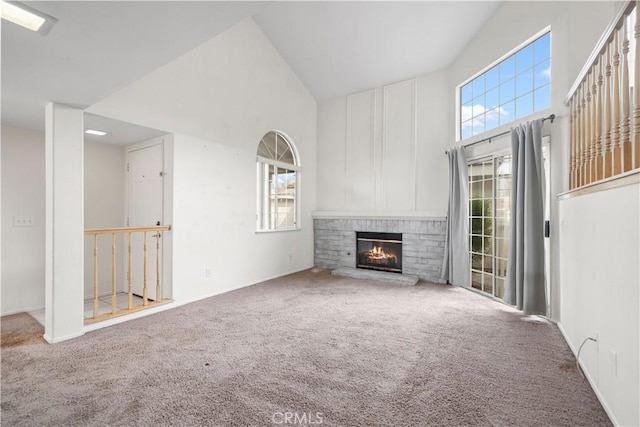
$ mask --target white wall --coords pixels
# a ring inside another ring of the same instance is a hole
[[[581,354],[581,362],[617,425],[639,425],[639,341],[640,255],[640,183],[624,187],[560,200],[560,234],[562,294],[562,329],[575,352],[585,338],[598,336],[598,343],[586,342]],[[613,372],[613,351],[617,356],[617,373]]]
[[[2,126],[2,133],[2,260],[1,315],[30,310],[40,309],[44,307],[45,257],[44,244],[45,234],[45,136],[41,132]],[[34,216],[34,227],[14,227],[14,216]]]
[[[84,210],[85,228],[125,227],[124,218],[124,151],[122,146],[91,141],[85,141],[84,148]],[[99,256],[99,295],[111,294],[111,235],[106,235],[99,238],[98,252]],[[85,237],[85,260],[84,264],[85,292],[85,298],[93,297],[93,241],[92,237]],[[117,272],[123,272],[123,256],[117,256]],[[123,254],[123,242],[120,237],[117,241],[117,254]],[[118,280],[119,285],[123,280]]]
[[[174,134],[173,165],[174,204],[172,229],[173,245],[173,299],[179,302],[210,295],[313,266],[313,235],[311,213],[316,207],[316,102],[254,22],[247,19],[211,40],[92,106],[90,112],[150,127],[163,129]],[[298,149],[302,163],[301,186],[301,231],[256,233],[256,149],[261,137],[270,130],[280,130],[290,136]],[[205,269],[212,269],[212,277],[206,278]]]
[[[451,128],[445,126],[451,113],[447,89],[448,81],[446,72],[435,72],[411,79],[343,97],[321,102],[318,115],[318,155],[319,167],[318,210],[323,211],[341,211],[345,214],[376,212],[404,216],[445,216],[447,197],[447,163],[444,154],[451,140]]]

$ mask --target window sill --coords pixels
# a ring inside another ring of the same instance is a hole
[[[295,228],[280,229],[276,229],[270,230],[272,229],[262,230],[257,230],[256,229],[255,234],[268,234],[272,233],[289,232],[301,231],[303,229],[299,227]]]

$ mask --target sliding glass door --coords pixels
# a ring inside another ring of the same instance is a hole
[[[470,273],[471,287],[495,297],[502,298],[504,293],[508,257],[512,177],[511,172],[511,153],[505,153],[471,161],[468,167],[469,193],[469,223]],[[548,139],[544,138],[543,151],[546,187],[545,196],[547,201],[545,218],[549,219],[549,158]],[[547,295],[549,295],[549,280],[547,276]],[[548,246],[548,238],[544,244]],[[549,266],[547,261],[547,272]]]

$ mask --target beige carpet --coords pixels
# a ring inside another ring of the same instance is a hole
[[[327,271],[305,271],[95,332],[69,342],[49,346],[33,333],[40,327],[25,314],[2,318],[1,414],[3,426],[77,425],[290,425],[373,426],[471,425],[542,426],[611,425],[593,392],[575,369],[571,353],[555,325],[523,316],[504,305],[462,289],[420,282],[415,288],[329,276]]]

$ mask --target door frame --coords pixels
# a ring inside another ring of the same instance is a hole
[[[172,225],[173,219],[173,134],[168,134],[162,136],[143,141],[125,146],[123,156],[125,180],[124,181],[124,200],[123,223],[128,225],[127,221],[129,214],[129,180],[127,168],[130,153],[136,151],[156,145],[160,144],[162,148],[163,178],[162,213],[162,225]],[[172,299],[173,295],[173,235],[174,231],[173,228],[168,232],[164,232],[162,236],[161,281],[162,297],[166,299]],[[122,271],[125,276],[123,283],[126,288],[124,291],[128,291],[128,285],[126,277],[127,271]]]

